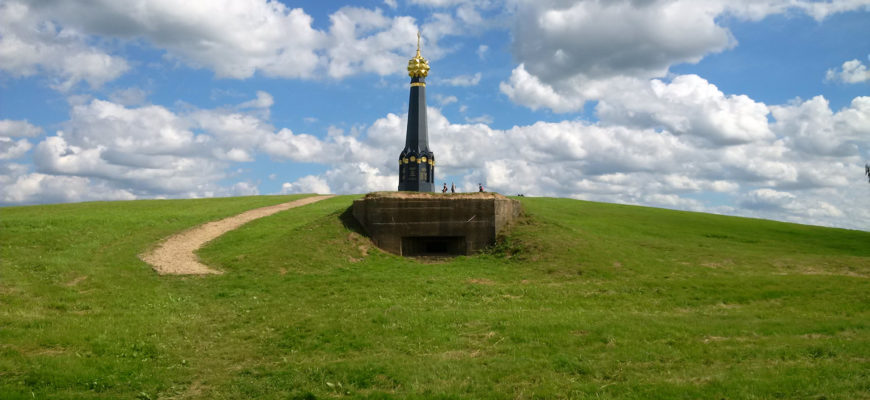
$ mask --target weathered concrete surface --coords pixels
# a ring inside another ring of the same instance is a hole
[[[472,254],[494,243],[497,235],[523,212],[519,202],[496,193],[480,193],[446,194],[403,192],[375,192],[353,202],[353,214],[378,247],[398,255],[457,254]]]

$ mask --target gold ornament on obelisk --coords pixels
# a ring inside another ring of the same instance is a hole
[[[420,32],[418,30],[417,37],[418,37],[416,55],[415,57],[409,60],[407,69],[410,77],[426,77],[430,68],[427,60],[421,56],[421,50],[420,46],[421,36]]]

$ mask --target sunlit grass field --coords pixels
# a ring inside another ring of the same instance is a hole
[[[316,399],[324,398],[419,399],[556,399],[560,398],[647,399],[870,399],[870,233],[676,211],[548,198],[520,198],[528,215],[486,254],[442,260],[413,260],[382,253],[360,235],[347,210],[355,196],[341,196],[260,219],[227,234],[202,249],[199,257],[225,274],[187,277],[158,276],[136,256],[176,231],[253,208],[289,201],[300,196],[262,196],[238,198],[91,203],[0,208],[0,399],[194,399]]]

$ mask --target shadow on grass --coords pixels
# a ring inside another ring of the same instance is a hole
[[[369,238],[369,236],[362,225],[355,218],[352,213],[352,205],[346,209],[339,215],[339,219],[345,228],[360,235],[364,237]]]

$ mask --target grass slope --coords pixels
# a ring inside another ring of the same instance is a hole
[[[183,228],[251,208],[290,200],[286,196],[198,200],[93,203],[0,209],[0,398],[463,398],[816,398],[839,399],[870,398],[870,233],[674,211],[547,198],[521,198],[530,217],[488,254],[436,263],[422,263],[382,253],[353,231],[345,212],[353,197],[338,197],[257,220],[210,243],[199,256],[227,273],[203,277],[159,277],[135,256],[158,239]]]

